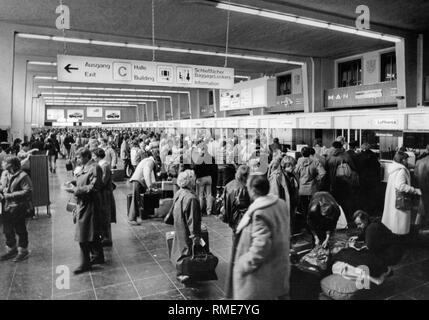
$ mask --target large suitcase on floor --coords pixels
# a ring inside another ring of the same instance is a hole
[[[121,182],[125,180],[125,170],[123,169],[113,169],[111,170],[112,176],[112,181],[117,182]]]
[[[166,244],[169,258],[171,258],[171,253],[173,240],[175,233],[175,231],[168,231],[170,232],[166,232]],[[204,224],[202,224],[201,227],[201,236],[205,243],[206,243],[205,246],[208,252],[209,250],[210,252],[209,245],[209,236],[207,226]]]
[[[173,204],[173,199],[171,198],[167,198],[169,199],[161,199],[159,202],[159,208],[155,208],[155,217],[159,218],[163,218],[166,216]]]
[[[150,190],[143,194],[141,194],[141,198],[142,208],[140,208],[141,216],[143,218],[148,218],[149,216],[153,216],[155,213],[155,209],[160,207],[159,206],[159,202],[161,197],[161,193],[160,191],[156,191]]]
[[[161,190],[162,194],[161,196],[163,199],[168,198],[173,198],[174,196],[174,183],[171,181],[162,181],[161,186]]]

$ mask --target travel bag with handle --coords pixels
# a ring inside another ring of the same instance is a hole
[[[192,253],[190,256],[186,256],[178,260],[176,264],[177,274],[179,276],[188,276],[194,281],[209,281],[218,279],[215,270],[218,264],[218,258],[208,251],[205,246],[203,247],[199,245],[192,245]]]

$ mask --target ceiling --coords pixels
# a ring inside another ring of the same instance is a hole
[[[393,43],[326,30],[232,12],[230,16],[229,39],[229,51],[264,56],[286,58],[312,57],[337,58],[373,50],[392,47]],[[216,8],[211,0],[155,0],[155,43],[180,48],[190,48],[225,52],[227,12]],[[71,29],[65,34],[101,40],[119,40],[148,44],[152,42],[151,0],[62,0],[70,7],[71,19]],[[388,0],[368,0],[364,3],[369,6],[371,11],[371,29],[388,28],[392,34],[407,32],[417,33],[422,30],[429,30],[429,1],[425,0],[392,1]],[[335,22],[353,26],[356,15],[355,10],[357,5],[361,4],[361,0],[248,0],[231,0],[233,2]],[[60,0],[0,0],[0,20],[30,26],[52,28],[52,35],[62,35],[59,30],[54,29],[57,16],[55,9],[59,4]],[[119,57],[125,59],[152,60],[152,52],[134,49],[75,44],[67,44],[67,54],[107,57]],[[15,49],[17,54],[54,59],[58,53],[63,53],[63,44],[49,41],[17,39]],[[235,68],[237,74],[257,76],[265,74],[269,75],[296,67],[291,65],[233,59],[229,58],[227,66]],[[205,65],[224,66],[225,62],[224,58],[187,54],[156,52],[156,61]],[[53,70],[46,67],[46,73]]]

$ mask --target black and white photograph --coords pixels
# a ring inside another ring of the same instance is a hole
[[[139,301],[144,310],[162,316],[212,319],[223,316],[268,317],[269,311],[280,314],[296,301],[429,300],[429,0],[421,0],[55,0],[0,0],[0,300],[94,300]],[[301,306],[299,312],[324,309]]]

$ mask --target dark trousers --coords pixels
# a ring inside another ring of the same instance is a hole
[[[129,218],[128,216],[129,221],[136,221],[138,217],[141,217],[141,213],[143,206],[140,195],[146,191],[144,186],[138,182],[137,181],[133,181],[133,188],[132,199],[130,208],[129,213]]]
[[[127,169],[130,168],[130,173],[134,171],[134,169],[132,165],[131,164],[131,160],[129,159],[123,159],[124,169],[126,176],[127,174]]]
[[[9,248],[13,248],[17,245],[16,235],[18,235],[18,246],[24,249],[28,247],[28,233],[26,228],[25,217],[26,211],[18,212],[14,212],[5,212],[3,215],[3,231],[5,235],[6,240],[6,244]]]
[[[356,209],[361,209],[369,214],[369,215],[374,216],[377,214],[377,197],[379,193],[378,192],[377,185],[375,184],[364,184],[366,185],[361,185],[359,189],[359,205]]]
[[[310,195],[300,195],[299,198],[299,212],[304,215],[306,221],[308,211],[309,207],[308,209],[312,196]]]
[[[94,259],[104,259],[104,253],[102,245],[100,239],[95,240],[97,241],[89,242],[81,242],[79,243],[81,252],[81,259],[80,264],[82,267],[86,267],[90,265],[91,254]]]

